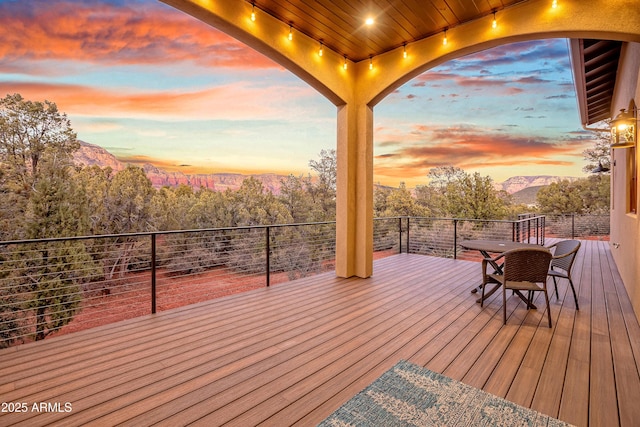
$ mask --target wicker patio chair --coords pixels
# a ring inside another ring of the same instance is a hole
[[[550,246],[549,249],[553,249],[553,256],[548,274],[553,278],[555,289],[556,297],[559,298],[556,278],[563,278],[568,279],[575,301],[576,309],[579,310],[578,299],[571,276],[571,270],[577,253],[581,245],[580,241],[574,240],[564,240]]]
[[[536,308],[532,303],[533,292],[540,291],[544,293],[547,310],[549,327],[552,327],[549,301],[546,283],[552,255],[549,249],[542,247],[534,247],[530,248],[514,249],[505,252],[494,258],[485,258],[482,262],[483,279],[482,290],[482,297],[487,283],[496,283],[502,285],[503,305],[503,323],[506,324],[506,290],[510,289],[527,304],[527,308]],[[502,274],[496,273],[487,273],[487,267],[489,263],[495,263],[504,257],[502,270]],[[523,295],[521,291],[527,291],[527,296]]]

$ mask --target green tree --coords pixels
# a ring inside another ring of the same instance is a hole
[[[610,128],[610,120],[605,120],[603,123],[604,127],[601,131],[595,132],[593,146],[588,148],[583,151],[583,157],[588,163],[581,169],[586,173],[590,173],[600,167],[608,170],[612,167],[610,163],[611,157],[610,149],[611,139],[609,130]]]
[[[557,183],[553,183],[548,186],[541,189],[537,195],[537,201],[541,212],[551,214],[605,214],[609,212],[610,200],[610,176],[607,174],[598,174],[571,182],[567,180],[563,180]]]
[[[20,220],[24,217],[30,197],[40,176],[41,164],[45,160],[57,157],[59,162],[64,162],[80,147],[66,115],[58,111],[56,104],[48,101],[34,102],[26,100],[19,94],[13,94],[0,100],[0,171],[0,194],[4,197],[0,210],[0,239],[4,240],[24,237]]]
[[[500,219],[505,217],[507,212],[505,205],[505,201],[494,188],[493,181],[489,176],[482,176],[477,172],[473,174],[465,173],[461,175],[458,174],[455,178],[446,184],[444,198],[444,205],[447,216],[462,218],[483,219]]]
[[[3,171],[0,175],[1,192],[5,197],[0,215],[5,225],[9,220],[17,232],[5,233],[3,237],[35,239],[74,235],[87,229],[87,217],[80,208],[79,197],[81,193],[78,189],[71,160],[72,154],[79,146],[68,119],[58,111],[56,105],[47,101],[43,103],[24,100],[20,95],[9,95],[0,101],[0,162]],[[0,276],[3,280],[1,308],[3,346],[16,338],[29,332],[38,341],[70,322],[79,308],[81,277],[93,267],[82,242],[40,242],[19,248],[3,255]]]
[[[315,220],[322,221],[335,220],[336,210],[336,194],[337,172],[337,159],[336,150],[321,150],[319,160],[311,160],[309,163],[310,168],[317,174],[315,183],[311,176],[307,181],[307,190],[311,196],[315,206],[314,211],[318,215]]]
[[[583,213],[583,203],[580,194],[576,191],[576,187],[568,180],[564,180],[554,183],[540,189],[537,194],[537,202],[542,213],[555,214],[568,214],[575,213],[579,214]]]
[[[104,203],[106,212],[107,228],[110,233],[135,233],[147,231],[152,231],[151,201],[155,192],[150,181],[141,168],[130,166],[118,172],[110,182]],[[103,260],[104,275],[108,279],[112,279],[117,272],[122,278],[130,266],[131,261],[143,253],[148,253],[147,240],[142,243],[135,237],[126,236],[113,239],[111,247],[107,247],[105,252],[111,255]]]
[[[385,191],[386,195],[386,199],[384,202],[384,210],[380,215],[384,217],[407,216],[412,216],[416,217],[429,216],[430,212],[428,208],[419,204],[406,187],[405,183],[401,181],[399,188]]]
[[[316,212],[312,197],[307,188],[307,184],[302,177],[297,177],[293,175],[289,175],[286,179],[281,179],[281,185],[279,199],[283,204],[291,216],[294,223],[300,223],[313,222],[318,220],[318,212]]]

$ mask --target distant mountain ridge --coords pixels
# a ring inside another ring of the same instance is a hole
[[[142,167],[156,189],[165,186],[176,187],[182,184],[189,186],[197,190],[202,187],[216,191],[223,191],[227,189],[237,190],[245,179],[252,176],[262,182],[265,188],[276,194],[280,194],[281,179],[287,178],[283,175],[269,174],[246,175],[234,173],[190,174],[185,174],[181,172],[171,172],[163,170],[146,162]],[[119,160],[105,149],[96,145],[80,141],[80,148],[75,154],[76,163],[90,166],[96,165],[102,168],[109,167],[115,172],[125,169],[127,164]],[[579,179],[575,177],[557,176],[548,176],[514,176],[501,183],[496,183],[495,188],[513,194],[525,189],[532,187],[540,188],[565,179],[571,181]]]
[[[282,175],[272,174],[266,174],[246,175],[234,173],[188,174],[180,172],[171,172],[163,170],[146,162],[142,167],[155,188],[162,188],[163,186],[176,187],[182,184],[190,186],[196,191],[202,187],[216,191],[234,190],[238,189],[246,178],[252,176],[261,181],[265,188],[275,194],[279,194],[281,185],[280,180],[287,177]],[[96,165],[102,168],[109,167],[115,172],[125,169],[127,164],[119,160],[104,148],[80,140],[80,149],[74,154],[75,163],[89,166]]]
[[[542,187],[565,180],[572,182],[581,179],[577,177],[561,176],[551,176],[545,175],[543,176],[516,176],[508,178],[505,182],[495,184],[496,189],[505,191],[510,194],[512,194],[531,187]]]

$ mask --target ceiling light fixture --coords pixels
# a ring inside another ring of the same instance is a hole
[[[403,45],[403,57],[406,58],[407,58],[407,54],[406,47],[407,43],[405,42]]]
[[[371,71],[373,68],[372,57],[374,56],[370,55],[370,59],[369,68]]]
[[[371,26],[375,23],[374,18],[370,17],[368,17],[367,19],[366,17],[365,23],[367,26]]]
[[[255,3],[252,3],[251,22],[252,21],[256,22],[255,21],[256,19],[255,10]]]
[[[552,8],[557,8],[557,0],[553,0],[552,3]]]
[[[323,55],[323,44],[324,43],[320,42],[320,46],[318,52],[318,54],[321,58]]]
[[[288,39],[291,41],[293,39],[292,28],[292,24],[290,24],[290,30],[288,35]]]
[[[447,45],[448,42],[447,37],[447,29],[444,29],[444,32],[443,45]]]
[[[493,29],[497,28],[496,13],[496,11],[493,11],[493,16],[492,27]]]
[[[346,70],[347,70],[348,67],[347,62],[347,55],[344,55],[344,60],[343,69]]]

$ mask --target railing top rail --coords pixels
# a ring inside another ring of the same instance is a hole
[[[0,241],[0,246],[20,244],[41,243],[47,243],[65,241],[74,241],[94,239],[120,238],[123,237],[137,237],[157,235],[177,234],[184,233],[197,233],[239,230],[273,228],[292,227],[307,226],[335,224],[335,221],[328,221],[324,222],[314,222],[304,223],[282,224],[259,225],[228,227],[197,229],[154,231],[130,233],[110,234],[83,236],[76,236],[36,239],[28,239]]]
[[[257,225],[230,227],[223,227],[199,229],[174,230],[141,232],[131,233],[109,234],[84,236],[76,236],[36,239],[27,239],[0,241],[0,246],[20,244],[51,243],[65,241],[77,241],[95,239],[139,237],[157,235],[165,235],[186,233],[218,232],[223,231],[242,230],[271,228],[294,227],[335,224],[335,221],[325,221],[323,222],[317,222],[282,224]],[[545,217],[545,215],[540,215],[518,220],[499,220],[464,218],[415,217],[406,216],[386,217],[378,217],[373,220],[381,220],[402,219],[406,218],[431,220],[464,221],[486,222],[497,223],[516,223],[530,221],[539,218]]]
[[[526,222],[540,218],[543,218],[547,215],[538,215],[538,216],[521,219],[517,220],[498,220],[488,219],[466,218],[450,218],[428,217],[417,217],[413,216],[411,217],[405,216],[401,217],[381,218],[374,218],[377,219],[408,218],[417,219],[433,220],[462,221],[488,222],[501,223],[511,223]]]

